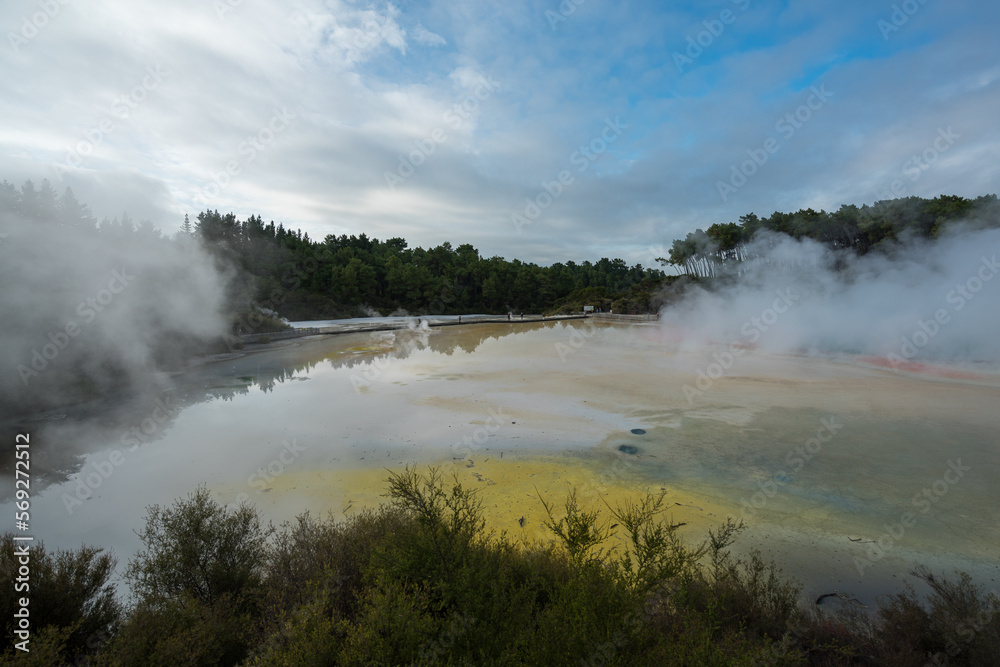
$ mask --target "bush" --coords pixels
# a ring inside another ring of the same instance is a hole
[[[199,487],[195,493],[167,508],[156,505],[147,508],[146,525],[139,535],[144,547],[130,562],[124,575],[139,602],[154,603],[190,597],[210,607],[226,595],[239,610],[253,610],[263,589],[263,578],[267,556],[267,542],[274,529],[262,527],[258,510],[245,503],[232,510],[218,504],[210,495],[205,487]]]
[[[145,546],[126,571],[137,602],[119,626],[107,579],[114,561],[89,548],[52,557],[38,551],[40,589],[71,592],[61,607],[42,594],[47,609],[60,609],[44,627],[35,626],[30,664],[54,664],[75,656],[86,626],[119,630],[101,653],[87,656],[93,665],[283,665],[444,664],[467,665],[703,665],[852,665],[997,664],[1000,653],[1000,599],[974,586],[966,574],[950,582],[918,569],[932,593],[924,603],[911,590],[888,599],[873,618],[848,605],[839,615],[797,606],[798,587],[756,552],[739,559],[728,551],[743,525],[729,520],[692,547],[677,538],[675,525],[663,520],[664,495],[655,495],[609,508],[614,527],[570,493],[561,512],[542,498],[556,543],[523,547],[486,531],[477,495],[456,482],[447,485],[436,468],[424,476],[409,468],[389,477],[389,504],[340,522],[303,516],[284,526],[273,541],[253,508],[221,508],[203,488],[168,508],[151,507],[141,537]],[[4,577],[13,578],[12,535],[4,539]],[[605,549],[604,543],[618,525],[627,538],[621,548]]]
[[[146,525],[139,534],[143,547],[128,565],[125,575],[137,604],[112,649],[113,664],[130,665],[155,664],[176,664],[233,665],[244,659],[255,642],[263,598],[269,539],[274,529],[262,527],[258,511],[245,503],[232,510],[217,503],[203,486],[196,492],[166,508],[155,505],[147,509]]]
[[[982,588],[973,584],[968,574],[957,572],[958,580],[954,582],[939,578],[925,568],[919,567],[911,573],[930,585],[929,607],[922,604],[910,586],[904,593],[887,598],[880,607],[871,633],[872,651],[882,661],[898,664],[923,664],[932,660],[939,664],[960,665],[977,665],[1000,664],[1000,598],[994,592],[984,596]]]
[[[228,595],[221,595],[211,606],[185,593],[168,600],[141,603],[134,608],[118,634],[109,645],[99,664],[127,667],[190,665],[194,666],[237,665],[245,659],[250,642],[252,619],[236,611]]]
[[[341,615],[348,616],[354,613],[364,574],[373,555],[384,542],[396,540],[414,528],[412,520],[401,511],[384,506],[376,510],[365,510],[340,523],[331,520],[319,522],[307,513],[299,516],[294,524],[284,524],[274,540],[267,568],[267,608],[271,617],[277,618],[283,610],[289,610],[313,601],[320,592],[327,598],[326,603]]]
[[[31,638],[30,649],[40,651],[43,637],[47,637],[45,644],[52,650],[68,658],[92,652],[114,632],[121,618],[122,607],[115,597],[115,586],[109,582],[117,560],[99,548],[83,546],[74,551],[59,551],[49,554],[41,542],[29,550],[29,591],[14,591],[20,563],[15,550],[20,543],[14,541],[14,535],[8,532],[0,536],[0,612],[3,616],[3,635],[0,651],[14,651],[14,613],[19,608],[18,599],[26,596],[30,601]],[[46,635],[40,631],[46,628],[51,629]]]

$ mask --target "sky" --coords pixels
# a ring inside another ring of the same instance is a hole
[[[653,267],[674,239],[717,222],[809,207],[828,210],[900,196],[979,195],[1000,192],[1000,40],[1000,5],[990,0],[626,2],[591,0],[459,0],[391,3],[341,0],[6,0],[0,7],[0,118],[0,181],[50,180],[60,194],[67,186],[101,218],[121,215],[150,220],[168,234],[206,208],[276,221],[320,239],[331,233],[406,238],[411,247],[471,243],[483,254],[546,264],[614,257]]]

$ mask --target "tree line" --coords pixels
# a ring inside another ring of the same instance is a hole
[[[228,259],[253,279],[257,301],[290,318],[388,313],[402,309],[411,313],[450,314],[481,312],[547,312],[574,293],[596,288],[601,296],[620,295],[637,286],[653,289],[667,277],[662,270],[628,265],[624,260],[603,258],[596,263],[567,261],[544,266],[518,260],[484,256],[469,243],[453,246],[449,241],[432,248],[410,248],[407,240],[397,237],[384,240],[361,235],[329,235],[317,242],[300,230],[294,231],[272,221],[266,224],[259,215],[240,220],[233,214],[207,210],[185,224],[217,254]]]
[[[548,266],[495,256],[486,257],[468,242],[454,247],[449,241],[432,248],[410,247],[405,238],[376,239],[364,234],[327,235],[322,241],[310,239],[309,234],[253,215],[241,220],[233,213],[205,210],[193,221],[186,215],[179,231],[168,237],[147,221],[132,221],[127,215],[98,222],[68,187],[60,197],[46,180],[37,188],[30,179],[19,189],[5,181],[0,184],[0,206],[25,220],[81,230],[109,239],[145,239],[151,244],[201,242],[223,264],[237,269],[238,279],[232,295],[234,313],[263,309],[292,320],[383,314],[402,311],[413,314],[436,314],[574,311],[587,304],[623,312],[655,311],[664,299],[661,293],[673,277],[659,269],[627,264],[624,260],[603,258],[596,262],[558,262]],[[777,211],[764,219],[751,212],[735,222],[717,223],[674,240],[667,256],[657,261],[695,279],[717,277],[748,261],[762,261],[769,243],[761,243],[768,233],[813,240],[831,249],[865,253],[885,250],[909,237],[935,238],[947,228],[962,222],[988,226],[1000,225],[1000,205],[995,194],[971,199],[953,195],[942,195],[932,199],[912,197],[880,201],[872,205],[844,204],[835,213],[809,208],[789,213]]]
[[[996,195],[987,195],[972,199],[951,195],[942,195],[931,200],[914,196],[877,202],[871,206],[842,205],[837,212],[816,211],[810,208],[790,213],[775,212],[765,219],[752,213],[739,217],[739,223],[716,223],[704,230],[698,229],[682,239],[675,239],[666,258],[658,258],[661,263],[672,266],[680,273],[697,278],[710,278],[726,273],[741,262],[760,260],[768,245],[758,243],[768,232],[798,239],[809,238],[834,250],[849,250],[859,254],[885,250],[909,238],[934,239],[948,227],[964,222],[974,225],[994,227],[1000,225],[1000,207]]]

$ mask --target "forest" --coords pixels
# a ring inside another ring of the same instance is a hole
[[[765,258],[771,234],[810,239],[836,252],[888,252],[911,238],[933,239],[951,226],[962,224],[981,227],[1000,225],[1000,205],[995,194],[972,199],[945,194],[932,199],[909,197],[862,205],[844,204],[835,213],[805,209],[790,213],[776,212],[765,218],[749,212],[735,222],[717,223],[674,240],[659,269],[627,264],[624,260],[603,258],[596,262],[567,260],[547,266],[496,256],[487,257],[470,244],[445,242],[433,248],[411,247],[405,238],[376,239],[364,233],[328,235],[321,241],[311,239],[308,233],[253,215],[241,220],[233,213],[206,210],[184,220],[173,234],[165,234],[147,221],[132,221],[127,215],[98,222],[87,206],[79,202],[69,187],[59,196],[47,180],[37,187],[29,180],[20,189],[5,181],[0,184],[0,209],[29,223],[70,230],[112,243],[125,240],[145,244],[202,245],[232,278],[228,296],[233,333],[280,327],[277,318],[300,320],[391,314],[444,314],[521,312],[553,314],[579,311],[586,304],[621,313],[656,312],[669,298],[678,277],[703,281],[734,273]],[[271,313],[275,319],[246,314]]]
[[[910,239],[934,239],[947,228],[960,223],[979,228],[1000,226],[1000,205],[995,194],[971,199],[953,195],[942,195],[932,199],[909,197],[880,201],[870,205],[843,204],[837,212],[816,211],[810,208],[791,213],[776,212],[763,219],[752,213],[741,216],[739,222],[717,223],[690,233],[683,239],[674,239],[668,258],[660,258],[661,262],[675,267],[678,271],[695,278],[710,278],[730,273],[742,263],[765,260],[769,244],[766,239],[768,233],[812,240],[824,245],[832,251],[845,250],[861,255],[871,252],[887,252]]]
[[[387,314],[401,310],[414,314],[500,313],[509,311],[534,313],[549,312],[562,301],[582,290],[613,308],[615,299],[621,312],[648,312],[652,307],[647,296],[661,284],[666,276],[662,270],[627,265],[623,260],[603,258],[596,263],[567,261],[546,267],[516,259],[482,256],[478,249],[467,243],[454,247],[449,241],[432,248],[410,248],[407,240],[397,237],[382,241],[364,234],[332,236],[315,242],[300,230],[292,231],[272,221],[266,224],[259,215],[240,220],[235,215],[206,210],[198,215],[195,224],[187,220],[182,228],[202,238],[210,249],[253,278],[258,303],[292,320],[339,316]],[[639,286],[647,297],[623,299],[629,289]]]

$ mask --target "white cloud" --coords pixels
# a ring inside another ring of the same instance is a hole
[[[194,196],[234,159],[240,168],[210,207],[284,222],[320,238],[328,232],[407,237],[412,245],[471,242],[485,253],[536,261],[596,259],[610,253],[609,243],[637,256],[698,226],[801,206],[872,201],[912,153],[924,149],[939,127],[952,125],[964,138],[906,193],[930,197],[944,192],[973,196],[995,189],[1000,132],[990,114],[998,102],[1000,48],[989,32],[998,10],[987,5],[961,12],[928,5],[887,44],[873,25],[882,8],[849,0],[836,18],[804,5],[777,28],[773,6],[754,4],[681,76],[669,56],[707,15],[698,7],[690,11],[643,7],[624,12],[587,3],[554,30],[532,4],[497,0],[392,4],[326,0],[293,0],[287,3],[238,2],[220,18],[210,2],[96,1],[68,4],[20,50],[0,49],[1,180],[55,178],[52,166],[109,118],[115,125],[63,179],[99,216],[129,213],[173,230],[184,216],[204,209]],[[836,95],[728,203],[720,200],[714,184],[773,132],[776,119],[796,107],[812,82],[825,82]],[[509,216],[569,165],[571,155],[594,139],[606,120],[620,115],[631,128],[525,232],[516,235]],[[438,128],[448,135],[393,195],[384,174]],[[265,130],[275,108],[290,110],[296,118],[249,161],[239,147]],[[114,104],[141,85],[149,66],[162,66],[169,75],[119,118]],[[0,6],[0,26],[15,31],[38,4],[19,0]],[[501,83],[489,96],[473,97],[485,78]],[[469,108],[456,127],[445,114],[464,103]]]
[[[446,40],[439,35],[429,31],[421,25],[417,24],[413,31],[413,38],[419,43],[426,46],[433,47],[443,46],[447,44]]]

